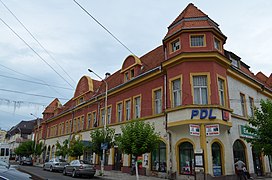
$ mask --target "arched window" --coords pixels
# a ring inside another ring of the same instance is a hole
[[[219,143],[215,142],[212,145],[212,154],[213,168],[213,172],[214,176],[221,176],[222,174],[222,164],[221,151],[221,147]]]
[[[235,163],[237,159],[238,159],[244,162],[245,164],[246,162],[245,150],[244,146],[240,140],[236,140],[233,145],[233,153],[234,157],[234,161]]]
[[[49,161],[50,157],[50,148],[51,150],[50,146],[50,144],[47,149],[47,153],[45,161],[47,161],[45,162]]]
[[[179,162],[180,170],[179,170],[181,174],[193,174],[194,172],[194,151],[193,146],[192,144],[188,142],[184,142],[179,145]]]
[[[153,171],[166,172],[167,168],[166,165],[167,167],[166,158],[166,145],[163,141],[159,141],[161,142],[159,143],[157,148],[151,153],[152,161],[151,159],[152,169]]]

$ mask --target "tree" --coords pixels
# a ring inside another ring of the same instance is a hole
[[[70,142],[70,144],[69,151],[68,151],[70,156],[78,158],[82,155],[83,155],[84,151],[84,145],[80,139],[76,139],[76,138],[77,137],[73,136]]]
[[[34,154],[34,152],[35,142],[33,141],[24,141],[26,142],[22,142],[15,150],[15,154],[19,155],[20,156],[29,156],[33,154]]]
[[[261,100],[260,105],[261,109],[255,108],[254,115],[254,116],[249,119],[249,124],[252,125],[246,127],[249,132],[255,135],[253,136],[255,137],[247,139],[247,141],[251,143],[255,150],[260,153],[264,153],[264,155],[272,155],[272,101],[270,100]]]
[[[137,120],[126,124],[127,125],[121,126],[122,134],[116,140],[119,148],[126,154],[130,154],[135,156],[136,158],[136,176],[138,180],[138,170],[137,157],[145,153],[149,153],[153,151],[158,145],[160,139],[159,138],[159,134],[155,132],[155,130],[154,125],[149,124],[142,121]]]
[[[115,133],[115,130],[111,128],[107,127],[105,132],[104,129],[96,129],[90,133],[91,140],[92,144],[92,151],[96,153],[97,154],[102,154],[101,144],[103,143],[107,143],[108,144],[108,148],[111,147],[113,147],[114,143],[113,141]]]
[[[69,150],[68,146],[69,142],[67,138],[66,141],[65,139],[62,145],[58,142],[60,141],[57,141],[56,146],[56,156],[61,156],[65,158],[65,156],[69,154]]]
[[[34,141],[34,148],[33,155],[38,156],[40,156],[45,149],[45,147],[43,143],[41,142],[36,144]]]

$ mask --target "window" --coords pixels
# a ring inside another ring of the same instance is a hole
[[[72,132],[72,120],[70,120],[69,123],[69,132]]]
[[[125,119],[127,120],[130,120],[131,118],[131,102],[132,101],[129,100],[125,101],[125,117],[126,115]]]
[[[190,40],[192,41],[190,43],[191,47],[200,47],[205,46],[204,41],[204,35],[191,35]]]
[[[129,73],[127,72],[125,72],[125,76],[124,79],[125,77],[125,81],[126,83],[129,79]]]
[[[173,80],[172,83],[172,102],[173,100],[172,105],[174,107],[176,107],[181,105],[181,83],[180,79],[175,79],[177,80]]]
[[[5,156],[5,148],[1,148],[1,156]]]
[[[111,121],[112,107],[108,107],[107,110],[107,124],[110,124],[111,122]]]
[[[174,52],[180,49],[180,43],[179,39],[176,40],[171,43],[171,52]]]
[[[220,51],[221,51],[221,44],[220,40],[219,40],[216,38],[214,38],[214,48]]]
[[[91,117],[92,119],[91,114],[88,114],[87,117],[87,128],[88,130],[91,126]]]
[[[250,117],[254,116],[254,99],[251,97],[249,97],[250,109]]]
[[[242,116],[246,117],[247,114],[246,109],[246,104],[245,95],[241,93],[240,94],[241,108],[241,110]]]
[[[219,98],[219,102],[221,106],[225,106],[225,84],[224,80],[223,80],[219,78],[218,80],[218,84]]]
[[[81,129],[81,121],[80,117],[78,117],[77,122],[77,131],[80,131]]]
[[[221,147],[219,143],[216,142],[212,144],[212,154],[213,168],[213,172],[214,176],[221,176],[222,174],[222,166],[221,151]]]
[[[193,80],[194,96],[194,104],[208,104],[208,93],[207,80],[207,76],[193,76]]]
[[[157,89],[159,90],[155,90],[153,96],[154,94],[154,114],[160,114],[162,111],[162,94],[161,89]]]
[[[179,170],[181,174],[189,174],[189,175],[194,173],[194,152],[193,145],[191,143],[187,142],[184,142],[179,145],[179,156],[180,170]]]
[[[140,118],[141,108],[141,101],[140,96],[136,97],[134,99],[134,118]]]
[[[77,120],[78,119],[74,118],[73,123],[73,132],[76,132],[77,130]]]
[[[78,101],[78,104],[82,103],[83,101],[84,103],[84,98],[82,97],[80,97]]]
[[[135,69],[131,69],[130,71],[130,75],[131,79],[134,78],[135,75],[134,70]]]
[[[9,156],[9,148],[6,148],[6,156]]]
[[[93,122],[93,127],[98,127],[99,124],[98,123],[96,115],[96,114],[95,110],[92,114]]]
[[[105,121],[105,109],[101,109],[101,125],[104,125]]]
[[[83,115],[81,118],[81,130],[84,130],[85,120]]]
[[[158,143],[158,147],[151,153],[152,162],[151,160],[152,167],[151,165],[153,171],[166,172],[167,166],[166,161],[167,163],[166,158],[166,145],[163,141],[160,141],[159,145]]]
[[[236,140],[233,145],[233,153],[234,157],[234,161],[235,163],[237,159],[238,159],[244,162],[245,164],[246,162],[245,150],[244,146],[240,140]]]
[[[123,104],[122,103],[118,103],[117,106],[117,120],[118,122],[122,122],[122,110],[123,106],[122,108]]]

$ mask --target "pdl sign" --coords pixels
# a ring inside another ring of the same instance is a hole
[[[207,119],[205,118],[212,119],[216,119],[216,116],[213,115],[213,110],[211,109],[203,109],[197,110],[199,109],[193,109],[191,115],[191,119],[193,119],[195,117],[199,116],[200,119]]]

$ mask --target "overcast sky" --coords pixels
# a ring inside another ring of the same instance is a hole
[[[98,79],[92,74],[88,74],[87,68],[91,68],[102,77],[108,72],[113,73],[120,69],[125,58],[131,53],[121,45],[90,17],[72,0],[0,0],[0,128],[7,130],[22,120],[31,120],[42,116],[42,110],[57,96],[63,104],[72,97],[78,81],[84,75],[89,75],[94,79]],[[129,0],[101,0],[97,1],[83,0],[77,0],[85,9],[101,23],[134,53],[139,57],[162,44],[162,40],[166,33],[168,27],[187,5],[191,2],[219,24],[220,29],[228,38],[224,48],[239,55],[244,62],[250,66],[253,73],[261,71],[268,76],[272,73],[272,59],[270,55],[272,38],[271,34],[272,30],[272,1],[262,0],[219,1],[215,0],[198,0],[192,1],[182,0],[139,0],[135,1]],[[46,53],[9,11],[13,13],[47,51]]]

